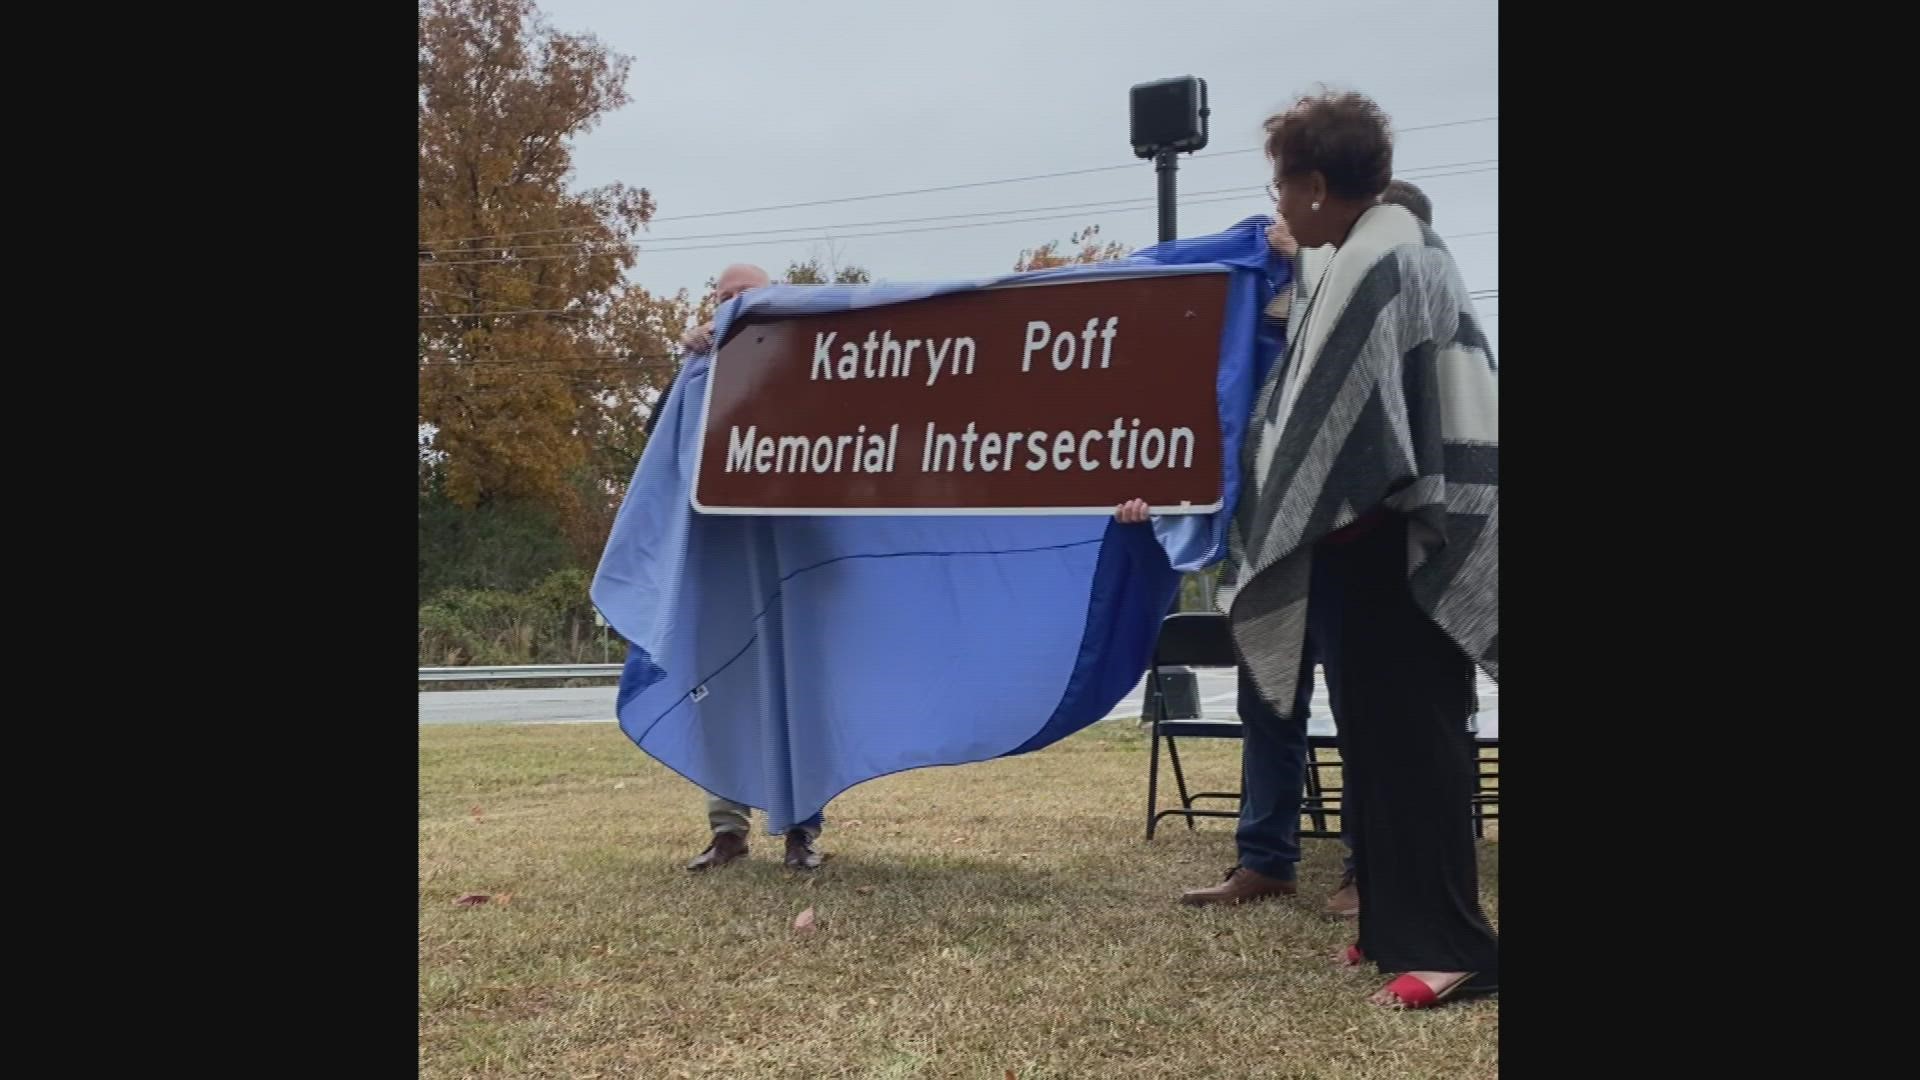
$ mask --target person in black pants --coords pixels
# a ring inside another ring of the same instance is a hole
[[[1476,664],[1498,677],[1498,372],[1456,267],[1438,236],[1404,207],[1381,205],[1393,169],[1390,123],[1375,103],[1359,94],[1325,92],[1269,119],[1267,145],[1278,212],[1303,248],[1332,247],[1336,251],[1293,335],[1295,348],[1264,384],[1248,438],[1232,611],[1235,644],[1270,702],[1286,702],[1311,620],[1330,645],[1329,678],[1337,696],[1348,818],[1356,855],[1361,937],[1347,956],[1397,976],[1369,999],[1376,1005],[1421,1008],[1498,985],[1498,942],[1479,904],[1476,852],[1469,809],[1476,771],[1468,726]],[[1115,514],[1122,522],[1145,519],[1137,499]]]
[[[1475,838],[1468,808],[1475,781],[1475,748],[1466,723],[1474,708],[1476,674],[1471,660],[1416,604],[1407,583],[1407,524],[1397,515],[1380,512],[1326,538],[1315,548],[1315,608],[1320,628],[1342,656],[1327,674],[1342,701],[1339,732],[1347,800],[1346,826],[1354,840],[1361,914],[1359,943],[1349,952],[1349,963],[1374,962],[1382,971],[1409,972],[1422,968],[1475,973],[1464,992],[1491,992],[1498,984],[1498,943],[1479,903]],[[1460,813],[1435,813],[1434,807],[1459,807]]]
[[[1242,516],[1244,559],[1233,610],[1234,636],[1270,699],[1281,699],[1287,686],[1267,673],[1292,673],[1287,651],[1301,648],[1291,615],[1305,602],[1338,656],[1328,671],[1341,696],[1340,737],[1360,903],[1359,939],[1347,957],[1396,976],[1369,999],[1380,1006],[1423,1008],[1498,985],[1498,942],[1479,903],[1477,854],[1469,809],[1476,768],[1468,726],[1476,664],[1498,673],[1498,368],[1446,244],[1414,212],[1382,201],[1392,181],[1391,123],[1376,103],[1360,94],[1320,91],[1268,119],[1266,145],[1278,211],[1302,246],[1336,250],[1294,335],[1289,364],[1262,388]]]

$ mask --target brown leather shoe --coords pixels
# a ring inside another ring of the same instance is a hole
[[[700,872],[719,867],[748,854],[749,848],[745,835],[735,832],[727,831],[715,833],[708,848],[688,863],[686,869],[691,872]]]
[[[1272,878],[1243,867],[1236,866],[1228,872],[1223,882],[1216,886],[1183,892],[1180,903],[1190,906],[1205,906],[1214,904],[1233,905],[1274,897],[1294,896],[1297,890],[1294,882]]]
[[[1341,887],[1329,896],[1325,905],[1325,912],[1328,916],[1338,918],[1357,918],[1360,910],[1360,901],[1353,876],[1349,874],[1343,880]]]
[[[784,863],[787,868],[797,870],[809,870],[817,868],[824,863],[826,857],[814,849],[812,840],[804,830],[795,828],[786,833]]]

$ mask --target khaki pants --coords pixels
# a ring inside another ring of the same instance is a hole
[[[750,830],[751,807],[709,793],[707,797],[707,809],[710,825],[715,834],[730,832],[746,835]],[[811,839],[817,839],[824,825],[823,814],[816,814],[810,819],[797,825]]]

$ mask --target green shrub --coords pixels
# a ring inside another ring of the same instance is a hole
[[[418,615],[420,666],[559,664],[619,662],[625,658],[624,642],[596,622],[588,592],[589,578],[585,571],[570,568],[554,571],[526,590],[449,588],[419,606]]]

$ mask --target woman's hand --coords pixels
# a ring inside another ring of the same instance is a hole
[[[1284,257],[1291,258],[1299,252],[1299,244],[1292,235],[1284,219],[1276,211],[1275,220],[1267,231],[1270,247],[1276,252]]]
[[[1150,518],[1148,504],[1142,500],[1132,499],[1119,505],[1116,509],[1114,516],[1115,520],[1123,524],[1137,524],[1145,522]]]

